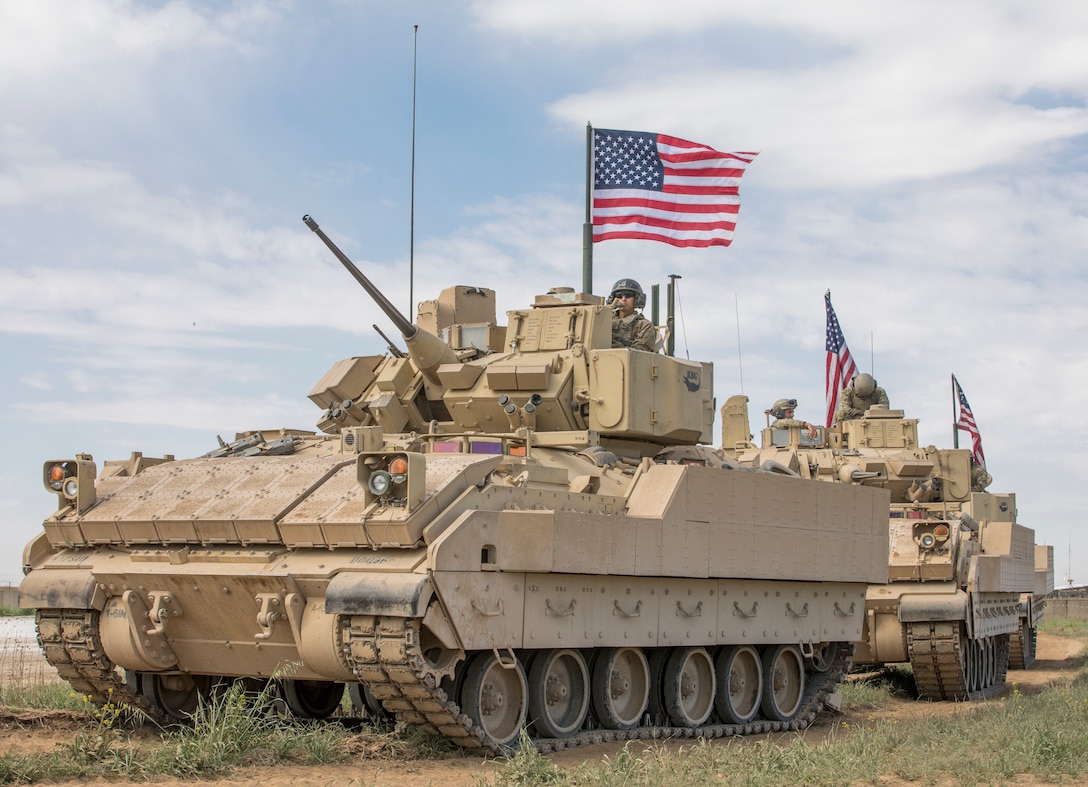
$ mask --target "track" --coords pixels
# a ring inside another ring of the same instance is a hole
[[[447,694],[453,682],[442,681],[425,659],[419,640],[419,621],[414,619],[353,616],[344,620],[345,654],[361,683],[367,683],[374,697],[401,722],[415,725],[479,754],[506,754],[509,750],[496,744]],[[123,678],[103,650],[98,634],[98,612],[91,610],[40,610],[37,615],[39,643],[46,659],[72,687],[97,705],[136,709],[162,724],[177,723],[142,692]],[[841,645],[823,673],[808,672],[800,708],[790,721],[757,720],[746,724],[707,723],[697,727],[679,727],[650,724],[647,720],[630,730],[583,729],[566,738],[535,738],[537,749],[546,752],[616,741],[674,738],[714,738],[803,729],[811,724],[823,708],[825,700],[846,673],[849,647]]]
[[[170,720],[150,700],[121,678],[114,665],[105,654],[99,636],[99,612],[92,610],[70,609],[38,610],[36,617],[39,644],[48,663],[77,691],[99,706],[111,705],[117,708],[136,708],[157,722],[166,723]]]
[[[419,644],[419,621],[414,619],[353,616],[349,624],[343,626],[347,639],[348,660],[361,681],[368,684],[373,694],[400,721],[421,726],[427,731],[447,738],[466,749],[491,754],[506,754],[508,750],[494,745],[485,731],[475,724],[447,694],[450,683],[439,681],[424,659]],[[566,738],[538,738],[533,741],[540,751],[545,752],[615,741],[672,738],[714,738],[803,729],[811,724],[824,706],[824,702],[846,673],[848,646],[841,646],[823,673],[808,673],[801,706],[794,718],[786,722],[760,720],[745,724],[708,723],[694,728],[642,724],[630,730],[584,729]]]
[[[1009,669],[1028,669],[1033,665],[1036,659],[1037,627],[1033,626],[1028,621],[1023,621],[1019,629],[1010,636],[1010,656]]]
[[[935,700],[974,700],[996,695],[1004,689],[1010,654],[1009,634],[979,639],[968,639],[962,621],[909,624],[907,631],[908,653],[919,695],[923,698]]]

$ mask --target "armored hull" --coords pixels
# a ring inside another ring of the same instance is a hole
[[[390,446],[355,454],[347,444],[367,445],[361,428],[335,438],[305,437],[291,456],[219,458],[164,462],[129,473],[133,460],[100,477],[94,507],[57,512],[29,550],[22,602],[36,608],[45,655],[76,688],[102,703],[121,699],[163,717],[184,718],[199,695],[226,677],[283,679],[294,711],[308,717],[333,713],[347,683],[365,684],[388,711],[467,746],[495,751],[510,744],[527,722],[542,745],[678,733],[710,735],[796,727],[810,722],[844,671],[851,643],[862,637],[866,587],[884,571],[883,494],[725,468],[642,460],[599,465],[591,453],[531,447],[525,456],[434,451],[437,446],[474,447],[461,439],[429,441],[419,453]],[[387,505],[373,498],[367,481],[403,459],[415,499]]]
[[[874,407],[862,418],[838,423],[811,439],[798,428],[763,430],[761,448],[740,445],[735,452],[743,466],[770,467],[804,478],[887,489],[890,494],[887,581],[871,586],[867,593],[865,627],[854,658],[858,664],[910,663],[920,696],[933,700],[960,700],[987,696],[1003,689],[1008,668],[1029,668],[1033,661],[1036,630],[1046,604],[1041,599],[1053,586],[1053,548],[1035,545],[1034,530],[1016,522],[1015,495],[973,490],[970,450],[918,447],[916,420],[905,418],[902,411]],[[739,408],[747,406],[740,397],[727,402],[722,415],[739,424]]]
[[[886,578],[888,491],[823,483],[737,467],[706,446],[714,419],[711,365],[610,345],[611,310],[595,296],[556,289],[497,327],[491,290],[458,286],[421,305],[415,325],[371,293],[401,331],[409,352],[347,359],[333,366],[309,395],[322,410],[317,432],[248,432],[197,459],[131,457],[98,466],[88,454],[45,463],[42,482],[60,504],[26,552],[22,605],[35,608],[45,656],[74,687],[99,702],[126,702],[164,720],[182,720],[224,680],[277,681],[286,705],[300,717],[336,714],[344,693],[478,752],[504,752],[526,728],[541,749],[639,737],[727,735],[805,727],[829,699],[864,631],[867,587]],[[361,284],[373,287],[308,219]]]

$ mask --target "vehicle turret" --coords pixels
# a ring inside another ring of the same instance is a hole
[[[600,445],[628,457],[651,455],[665,445],[691,445],[711,442],[714,413],[712,365],[611,345],[612,311],[600,297],[560,286],[536,297],[531,307],[509,311],[504,340],[496,348],[493,291],[464,286],[445,291],[438,300],[421,304],[416,324],[410,323],[307,216],[303,220],[326,244],[396,326],[408,345],[408,358],[372,356],[348,359],[335,365],[310,393],[310,399],[326,410],[318,428],[334,435],[349,426],[381,425],[386,433],[413,431],[434,442],[464,438],[517,439],[530,444],[581,448]]]

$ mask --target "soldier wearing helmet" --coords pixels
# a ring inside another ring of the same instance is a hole
[[[797,399],[778,399],[772,407],[770,413],[776,420],[771,425],[771,429],[784,429],[792,427],[797,427],[807,429],[809,438],[814,440],[818,435],[818,431],[815,425],[799,419],[794,418],[794,412],[797,405]]]
[[[876,381],[870,374],[863,373],[854,376],[849,386],[840,394],[839,406],[835,416],[836,422],[861,418],[872,405],[881,405],[888,406],[889,402],[888,396],[883,388],[878,387]]]
[[[626,347],[653,352],[657,350],[657,333],[653,324],[638,309],[644,308],[646,303],[645,295],[637,280],[624,278],[615,283],[605,303],[613,306],[614,316],[612,326],[612,347]]]

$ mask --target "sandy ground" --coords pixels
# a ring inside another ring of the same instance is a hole
[[[373,742],[360,735],[352,742],[359,755],[349,764],[316,767],[296,766],[247,767],[234,772],[230,779],[199,782],[201,786],[261,783],[265,787],[362,787],[371,785],[457,787],[472,787],[480,777],[494,773],[502,763],[475,757],[452,756],[406,762],[375,758]],[[86,729],[86,722],[75,714],[59,711],[13,713],[0,708],[0,756],[48,751],[71,741],[73,735]],[[1027,695],[1053,684],[1071,680],[1077,670],[1071,661],[1084,647],[1084,641],[1040,634],[1037,663],[1029,670],[1009,671],[1009,692],[1015,689]],[[843,722],[859,725],[894,719],[904,721],[936,714],[957,712],[957,704],[921,702],[893,698],[889,705],[880,711],[865,710],[823,715],[804,735],[816,743]],[[26,618],[15,625],[0,617],[0,680],[11,680],[11,675],[36,670],[48,674],[49,668],[41,658],[33,638],[33,623],[30,619],[28,639]],[[547,755],[562,768],[616,756],[621,744],[604,744]],[[148,782],[107,781],[56,783],[65,785],[86,784],[119,785],[144,784]],[[153,784],[180,787],[195,783],[164,779]],[[691,740],[668,745],[691,745]],[[1088,782],[1066,781],[1065,784],[1084,784]],[[747,740],[759,740],[768,736],[755,736]]]

